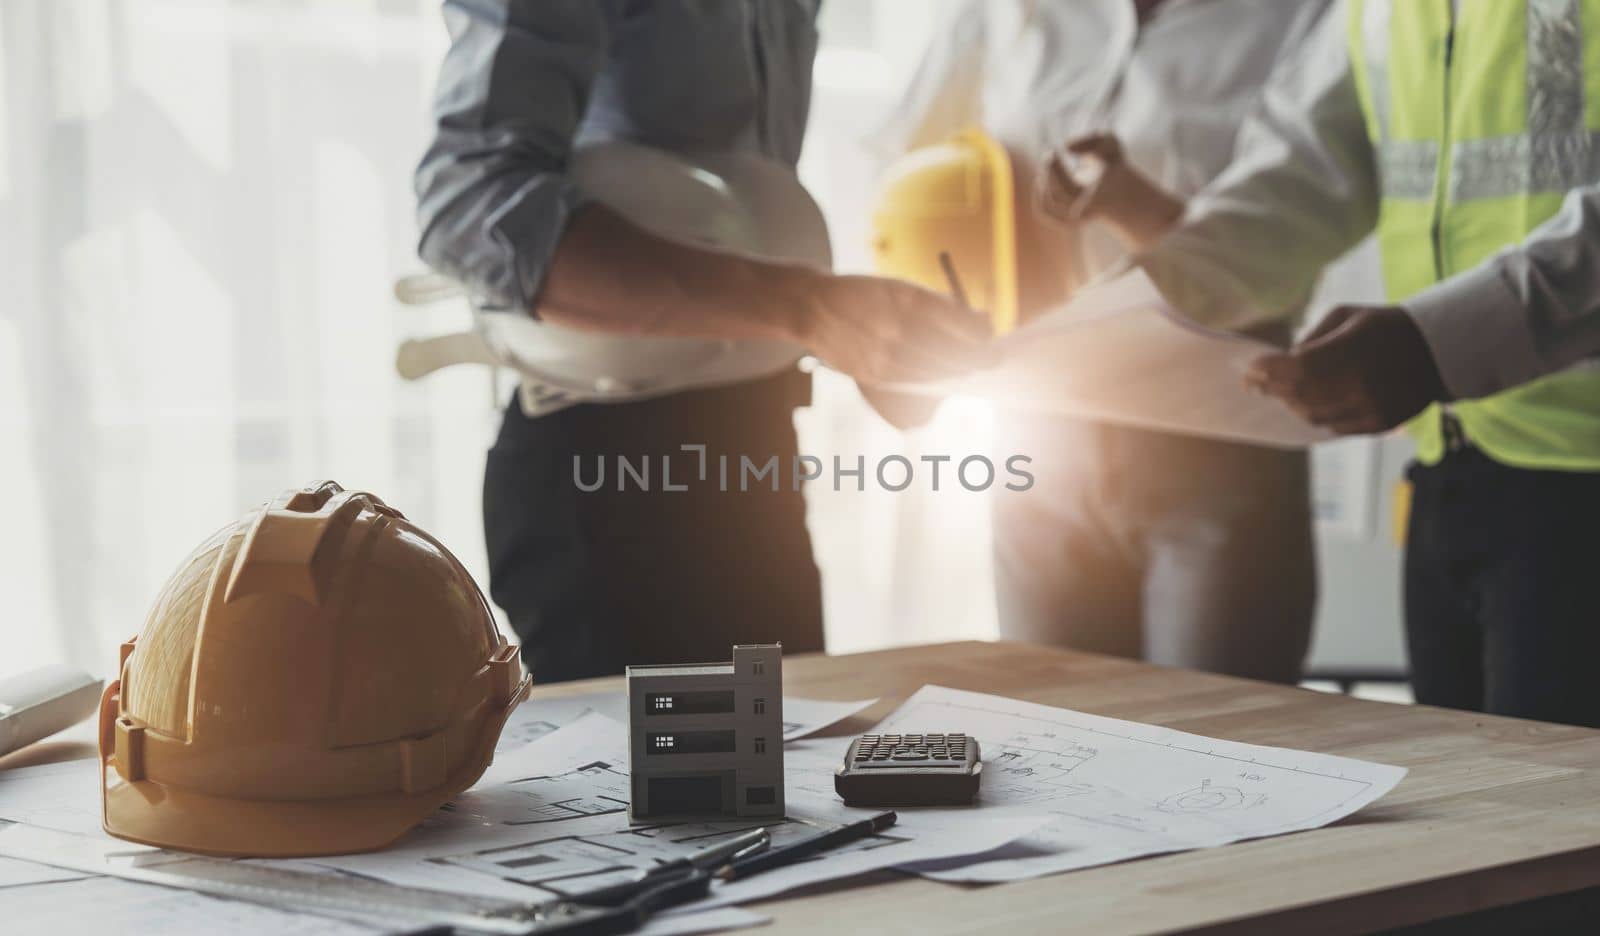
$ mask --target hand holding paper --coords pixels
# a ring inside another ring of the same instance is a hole
[[[1305,422],[1279,400],[1247,387],[1245,376],[1257,359],[1280,350],[1265,342],[1200,326],[1173,310],[1141,270],[1080,292],[1075,299],[995,342],[1003,356],[998,365],[967,377],[933,382],[895,384],[896,389],[935,395],[964,394],[990,399],[1005,406],[1046,411],[1157,430],[1286,448],[1298,448],[1331,438],[1333,433]]]
[[[1264,356],[1253,365],[1246,378],[1255,387],[1278,398],[1308,422],[1342,435],[1385,432],[1410,419],[1431,403],[1448,398],[1441,375],[1421,331],[1405,311],[1397,307],[1342,306],[1335,309],[1291,352]]]

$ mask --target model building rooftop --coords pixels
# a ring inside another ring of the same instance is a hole
[[[711,664],[673,664],[638,666],[628,666],[625,673],[631,677],[672,676],[729,675],[735,673],[735,665],[731,662]]]

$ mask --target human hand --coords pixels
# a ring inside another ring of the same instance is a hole
[[[932,419],[944,397],[889,390],[867,384],[858,384],[858,388],[864,398],[885,422],[903,432],[922,427]]]
[[[1106,220],[1133,248],[1143,247],[1161,236],[1183,215],[1184,203],[1139,172],[1126,158],[1119,139],[1115,135],[1101,134],[1082,137],[1067,144],[1064,153],[1051,152],[1035,178],[1034,203],[1047,215],[1067,224],[1094,219]]]
[[[1427,342],[1409,314],[1399,307],[1345,306],[1333,310],[1310,334],[1289,352],[1264,355],[1254,362],[1245,379],[1248,384],[1280,399],[1307,421],[1340,434],[1363,434],[1387,431],[1413,417],[1430,403],[1449,398]]]
[[[931,381],[956,376],[992,363],[993,355],[987,318],[945,296],[899,280],[870,276],[822,276],[811,282],[791,336],[826,363],[866,384]]]

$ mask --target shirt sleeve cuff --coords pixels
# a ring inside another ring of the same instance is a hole
[[[1247,292],[1239,281],[1227,275],[1218,264],[1195,261],[1189,253],[1173,243],[1178,239],[1170,234],[1136,256],[1133,263],[1144,272],[1176,313],[1195,324],[1221,331],[1245,332],[1276,320],[1288,320],[1293,312],[1274,315],[1266,310]]]
[[[1450,278],[1423,291],[1403,304],[1419,328],[1433,356],[1447,390],[1453,399],[1473,399],[1488,396],[1537,378],[1544,372],[1528,326],[1526,310],[1506,283],[1492,262]]]
[[[545,174],[537,177],[508,200],[503,207],[487,219],[488,230],[509,261],[510,282],[506,284],[513,309],[537,316],[537,307],[549,265],[571,219],[590,199],[575,183],[559,174]]]

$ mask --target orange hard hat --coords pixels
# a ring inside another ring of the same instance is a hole
[[[363,851],[385,847],[476,781],[488,765],[504,721],[530,688],[513,647],[501,637],[478,586],[449,550],[376,497],[327,482],[284,494],[219,531],[187,558],[161,591],[140,635],[123,645],[119,679],[107,686],[100,713],[103,826],[110,834],[142,843],[225,856],[290,857]]]

